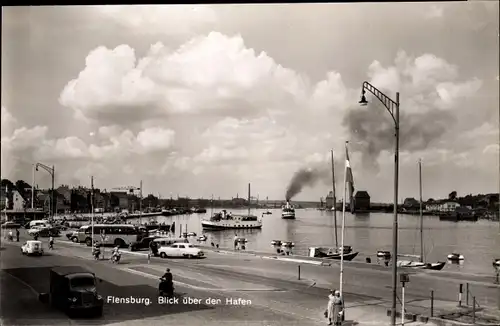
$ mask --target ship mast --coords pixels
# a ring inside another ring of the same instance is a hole
[[[248,215],[250,215],[250,210],[251,204],[250,199],[251,201],[251,186],[249,182],[248,187]]]
[[[424,256],[423,258],[424,253],[423,242],[423,211],[422,190],[422,177],[421,166],[421,162],[420,158],[418,163],[419,171],[419,196],[420,196],[419,200],[420,208],[419,206],[420,224],[420,262],[424,262]]]

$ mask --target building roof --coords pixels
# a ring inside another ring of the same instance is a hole
[[[370,197],[367,191],[357,191],[355,195],[355,198],[367,198],[369,199]]]
[[[59,266],[51,269],[51,272],[53,272],[60,275],[66,275],[80,273],[91,273],[90,271],[83,267],[79,266]]]

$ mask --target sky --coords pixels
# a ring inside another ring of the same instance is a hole
[[[198,198],[247,196],[247,183],[252,184],[252,197],[282,199],[293,176],[298,170],[323,171],[317,182],[303,188],[294,200],[320,200],[332,187],[330,150],[334,150],[337,197],[342,195],[346,140],[356,189],[368,191],[373,202],[393,201],[394,159],[394,121],[378,99],[367,93],[368,106],[358,105],[363,81],[370,83],[394,101],[400,92],[400,141],[399,198],[418,197],[418,159],[422,160],[423,198],[446,198],[452,190],[460,195],[499,192],[499,8],[496,0],[459,3],[398,3],[148,6],[2,7],[1,177],[32,182],[32,165],[37,162],[56,167],[56,184],[89,186],[92,175],[96,187],[109,190],[115,187],[143,185],[143,195],[151,193],[164,198],[177,195]],[[42,188],[50,186],[50,176],[43,170],[36,172],[36,184]]]

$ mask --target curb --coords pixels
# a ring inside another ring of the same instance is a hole
[[[430,317],[418,314],[405,313],[405,320],[412,322],[418,321],[424,323],[431,323],[438,326],[471,326],[472,324],[453,320],[445,319],[438,317]],[[402,313],[398,311],[396,313],[396,317],[400,318]],[[387,316],[391,316],[391,309],[387,309]]]

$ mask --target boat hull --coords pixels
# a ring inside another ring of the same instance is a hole
[[[359,253],[360,252],[352,252],[354,253],[344,254],[343,260],[348,261],[350,261],[354,259]],[[340,260],[342,259],[342,255],[340,254],[334,254],[323,257],[320,258],[323,258],[336,260]]]
[[[282,219],[295,219],[295,213],[282,213]]]
[[[205,229],[216,230],[239,229],[261,229],[262,227],[262,223],[257,221],[247,222],[238,222],[230,221],[232,222],[225,221],[221,222],[209,221],[202,221],[202,227]]]

